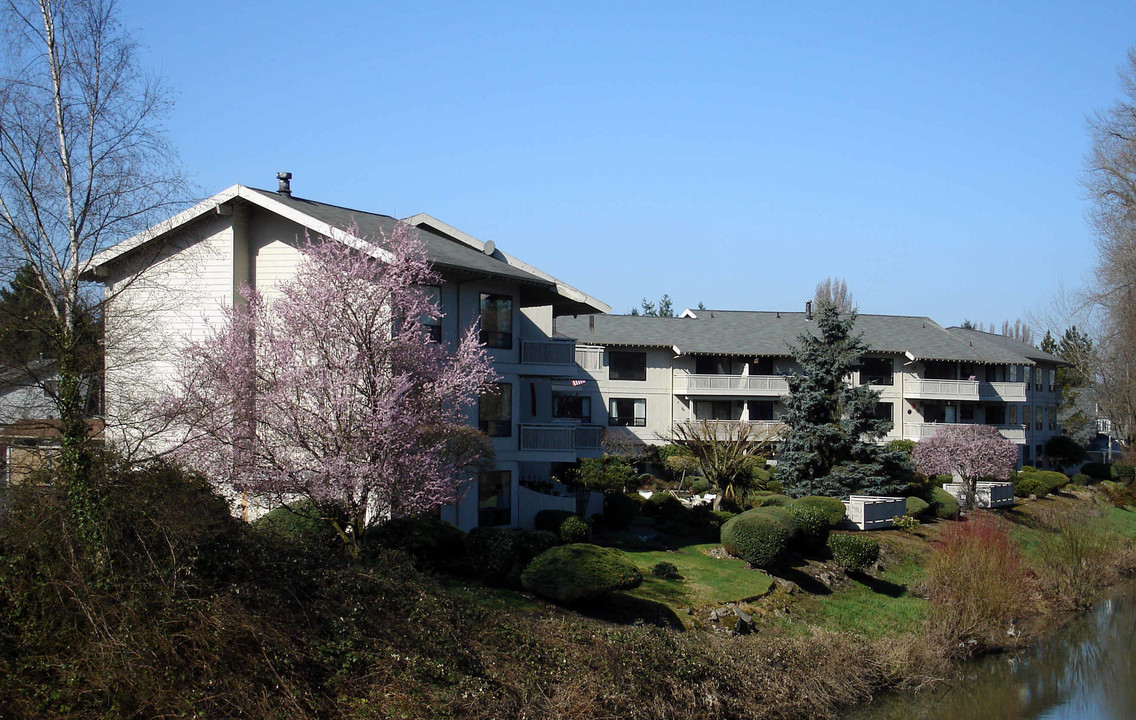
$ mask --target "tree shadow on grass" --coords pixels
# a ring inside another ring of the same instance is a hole
[[[681,631],[685,629],[683,623],[672,609],[661,603],[617,592],[596,601],[577,605],[573,609],[581,615],[614,623],[628,625],[638,623],[643,623]]]
[[[766,570],[771,576],[794,583],[805,592],[814,595],[829,595],[833,592],[828,586],[804,572],[786,564],[784,564]]]
[[[867,587],[875,593],[884,595],[894,598],[898,598],[908,593],[906,586],[895,583],[860,572],[856,572],[848,574],[852,579]]]

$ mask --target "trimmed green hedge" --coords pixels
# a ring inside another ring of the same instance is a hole
[[[1080,472],[1088,476],[1097,480],[1113,480],[1117,479],[1117,473],[1114,466],[1108,463],[1095,462],[1091,462],[1083,465]]]
[[[941,487],[933,487],[931,493],[930,509],[934,516],[940,519],[954,519],[958,514],[960,509],[957,499]]]
[[[421,566],[437,570],[459,571],[467,565],[465,554],[465,534],[456,527],[438,519],[426,516],[414,518],[397,518],[389,520],[371,531],[370,539],[381,546],[405,551]]]
[[[791,506],[802,506],[813,507],[822,511],[828,521],[830,527],[834,527],[838,525],[844,520],[846,513],[846,509],[842,501],[837,498],[821,496],[806,496],[793,500]]]
[[[756,507],[787,507],[792,503],[792,499],[785,495],[775,493],[767,495],[764,495],[757,498]]]
[[[757,567],[768,567],[774,564],[787,550],[797,531],[795,520],[785,508],[769,507],[749,510],[726,522],[721,528],[721,541],[727,552],[744,560]]]
[[[1033,494],[1042,497],[1066,486],[1070,481],[1069,477],[1059,472],[1038,470],[1027,466],[1020,471],[1011,474],[1011,480],[1014,484],[1015,494],[1020,497],[1028,497]]]
[[[551,548],[533,560],[521,575],[521,582],[524,587],[538,595],[554,602],[568,604],[596,599],[616,590],[631,589],[642,583],[642,575],[633,561],[619,550],[580,543]]]
[[[878,561],[879,555],[879,543],[875,540],[862,535],[843,534],[830,537],[829,543],[834,562],[847,572],[859,572]]]
[[[796,542],[803,551],[816,551],[825,547],[829,536],[831,527],[825,513],[819,508],[807,505],[799,505],[793,504],[788,509],[797,526]]]
[[[930,510],[930,504],[921,498],[913,496],[906,498],[906,506],[905,515],[909,517],[917,518],[921,517]]]

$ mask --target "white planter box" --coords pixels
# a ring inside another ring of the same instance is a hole
[[[860,530],[884,529],[892,526],[894,517],[904,515],[906,511],[906,498],[898,497],[854,495],[843,501],[846,509],[846,515],[849,522]]]
[[[1013,484],[1009,482],[977,482],[975,508],[992,508],[1012,506],[1014,502],[1014,491]],[[967,487],[965,483],[953,482],[943,485],[945,490],[965,505],[965,500],[967,492]]]

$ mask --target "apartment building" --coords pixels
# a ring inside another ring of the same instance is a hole
[[[811,313],[689,310],[674,318],[614,315],[562,316],[555,319],[555,335],[576,340],[576,357],[584,383],[568,390],[573,403],[589,405],[593,422],[607,426],[611,436],[651,445],[668,442],[675,424],[705,420],[720,423],[751,423],[776,427],[783,412],[783,397],[789,393],[785,375],[795,370],[792,350],[801,334],[817,332]],[[924,440],[945,424],[989,424],[1020,447],[1020,461],[1026,465],[1040,461],[1045,441],[1060,431],[1057,421],[1058,394],[1054,375],[1060,359],[1008,337],[959,328],[944,328],[927,317],[859,314],[855,328],[869,348],[849,382],[879,388],[878,415],[894,424],[888,439]]]
[[[295,273],[305,235],[345,242],[365,250],[400,220],[293,196],[286,176],[275,193],[236,185],[96,257],[89,274],[103,283],[112,299],[107,311],[106,434],[108,441],[132,452],[173,442],[147,415],[154,399],[165,391],[175,371],[176,348],[187,341],[203,339],[210,326],[223,324],[223,308],[234,303],[244,282],[272,301],[280,284]],[[430,331],[435,342],[452,342],[474,325],[499,377],[495,391],[482,398],[467,420],[491,436],[496,453],[494,468],[474,479],[460,503],[443,509],[442,518],[466,530],[481,525],[529,524],[540,500],[521,485],[546,485],[560,466],[599,454],[603,427],[584,421],[586,407],[556,404],[556,389],[577,380],[574,340],[553,337],[553,320],[560,315],[608,312],[605,304],[506,253],[426,214],[401,220],[417,228],[442,283],[430,289],[444,315]]]

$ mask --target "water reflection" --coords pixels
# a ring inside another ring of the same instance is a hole
[[[849,715],[849,720],[1077,720],[1131,720],[1136,715],[1136,586],[1131,584],[1112,595],[1098,607],[1042,643],[1016,654],[992,656],[971,664],[949,688],[932,693],[881,698],[867,708]]]

